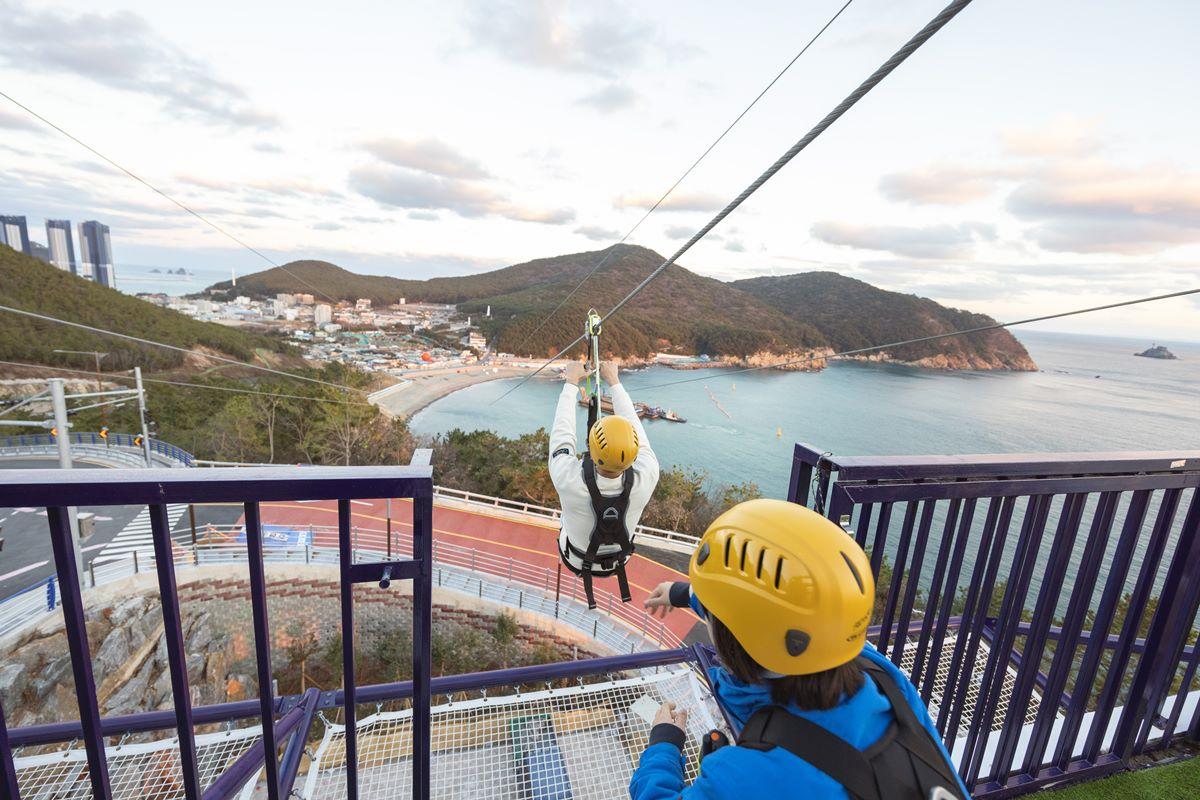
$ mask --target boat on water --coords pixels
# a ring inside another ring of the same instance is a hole
[[[654,419],[680,423],[688,421],[671,410],[641,402],[635,402],[634,407],[639,419]],[[600,402],[601,411],[610,414],[614,413],[611,396],[602,395]],[[586,408],[588,404],[587,397],[581,392],[577,402],[581,406]]]

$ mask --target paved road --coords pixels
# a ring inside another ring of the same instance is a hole
[[[5,540],[0,554],[0,600],[40,582],[54,574],[53,557],[49,539],[46,511],[41,507],[0,508],[0,536]],[[130,526],[145,506],[101,506],[79,508],[97,514],[93,535],[83,542],[83,557],[85,568],[96,557],[108,558],[152,547],[138,525]],[[0,469],[57,469],[57,459],[0,459]],[[227,524],[237,519],[228,509],[196,507],[198,524],[210,523]],[[100,465],[77,462],[74,469],[101,469]],[[179,519],[177,529],[190,524],[187,515],[183,514]],[[121,542],[113,542],[122,532],[126,532]]]

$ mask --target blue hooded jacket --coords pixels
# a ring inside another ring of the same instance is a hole
[[[795,798],[802,800],[848,800],[849,795],[841,784],[780,746],[767,751],[730,746],[719,749],[703,759],[700,773],[690,788],[684,784],[681,730],[673,726],[659,725],[653,732],[630,783],[631,800],[757,800]],[[808,719],[864,751],[877,741],[895,719],[888,699],[869,678],[858,691],[830,710],[806,711],[790,705],[786,710]],[[768,685],[743,683],[720,666],[708,671],[714,692],[724,711],[741,727],[759,707],[774,705]],[[931,733],[948,762],[949,757],[917,689],[892,662],[867,643],[861,655],[882,666],[903,691],[917,717]],[[705,613],[693,596],[690,604],[703,617]],[[971,796],[960,780],[960,789],[964,797]]]

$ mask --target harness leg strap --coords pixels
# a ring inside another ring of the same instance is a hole
[[[593,610],[597,607],[594,596],[593,581],[593,576],[591,570],[591,563],[585,561],[582,566],[582,571],[581,576],[584,588],[584,592],[589,610]]]
[[[625,563],[619,561],[616,567],[616,573],[622,602],[631,602],[631,595],[627,576],[626,572]]]

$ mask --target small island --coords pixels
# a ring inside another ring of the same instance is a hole
[[[1166,360],[1177,360],[1177,357],[1165,347],[1156,344],[1141,353],[1135,353],[1136,356],[1143,357]]]

